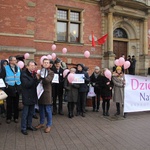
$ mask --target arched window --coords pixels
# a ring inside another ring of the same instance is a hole
[[[113,37],[118,38],[128,38],[127,34],[125,30],[121,28],[116,28],[118,29],[115,29],[113,33]]]

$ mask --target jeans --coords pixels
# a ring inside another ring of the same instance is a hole
[[[32,125],[32,119],[34,111],[34,105],[24,105],[23,108],[22,112],[21,125],[21,130],[26,130],[27,127],[31,127]]]
[[[47,117],[47,122],[46,126],[48,127],[52,126],[52,110],[51,105],[41,105],[40,103],[39,107],[40,117],[40,124],[44,124],[45,120],[45,117]]]

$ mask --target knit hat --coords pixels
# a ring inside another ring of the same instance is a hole
[[[95,69],[96,70],[100,70],[100,67],[96,66]]]
[[[117,65],[116,70],[122,70],[122,69],[119,65],[118,67]]]

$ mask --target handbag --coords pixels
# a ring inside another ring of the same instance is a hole
[[[2,90],[0,90],[0,100],[3,100],[7,98],[9,96]]]
[[[89,91],[87,95],[87,97],[95,97],[96,95],[94,91],[94,87],[90,85],[89,87]]]

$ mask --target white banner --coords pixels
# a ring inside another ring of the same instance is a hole
[[[44,91],[43,84],[42,86],[42,82],[41,80],[37,87],[37,94],[39,100],[41,96]]]
[[[74,79],[72,83],[79,83],[77,84],[84,83],[85,82],[84,77],[85,77],[84,74],[74,74]]]
[[[59,78],[58,74],[54,74],[54,76],[52,82],[53,83],[59,83]]]
[[[6,86],[2,78],[0,78],[0,87],[6,87]]]
[[[137,76],[131,75],[125,75],[126,83],[125,90],[124,107],[124,112],[132,112],[145,111],[149,111],[150,109],[150,77]]]

